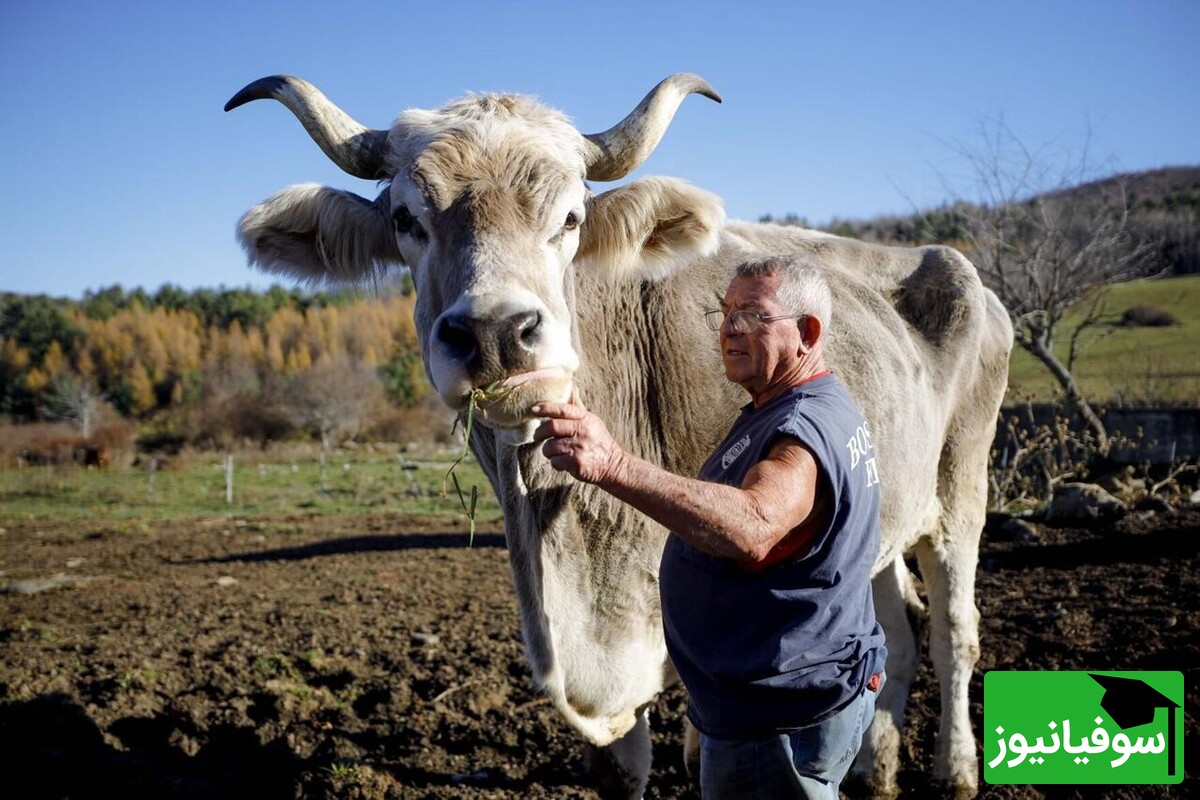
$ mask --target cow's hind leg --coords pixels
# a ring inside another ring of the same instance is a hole
[[[643,797],[648,781],[652,758],[652,750],[647,707],[637,715],[637,723],[626,735],[607,746],[594,748],[591,770],[601,795],[606,798],[634,799]]]
[[[935,747],[934,779],[952,783],[959,797],[972,797],[978,789],[978,775],[975,740],[969,716],[969,683],[980,652],[978,628],[979,616],[974,596],[979,541],[984,520],[984,501],[980,499],[946,509],[939,532],[917,543],[917,555],[929,603],[930,637],[930,655],[939,684],[941,704],[940,725]]]
[[[684,722],[683,755],[684,768],[686,773],[692,781],[694,786],[698,787],[700,779],[700,735],[698,730],[686,716]]]
[[[912,618],[923,614],[924,609],[914,586],[912,576],[902,557],[897,557],[894,563],[876,575],[873,581],[873,591],[876,616],[885,632],[888,654],[886,666],[886,682],[876,702],[876,714],[851,771],[851,782],[848,786],[865,783],[871,797],[895,796],[898,792],[897,779],[903,717],[911,685],[919,664],[919,647]]]

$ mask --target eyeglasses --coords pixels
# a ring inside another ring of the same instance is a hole
[[[724,321],[728,317],[735,333],[742,334],[753,333],[764,323],[787,319],[800,319],[807,315],[764,315],[746,310],[735,310],[728,313],[719,310],[705,311],[705,318],[709,328],[714,331],[719,331]]]

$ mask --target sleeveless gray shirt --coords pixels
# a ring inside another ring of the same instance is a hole
[[[833,506],[827,523],[788,558],[756,571],[734,561],[705,554],[674,534],[669,535],[660,566],[660,590],[668,652],[690,695],[689,717],[701,732],[721,738],[745,737],[805,727],[832,716],[864,690],[866,679],[883,670],[886,651],[882,629],[875,619],[870,579],[879,544],[879,490],[874,448],[867,423],[836,376],[825,373],[795,387],[758,410],[748,405],[699,473],[701,479],[739,487],[752,466],[763,459],[779,436],[792,436],[814,453]]]

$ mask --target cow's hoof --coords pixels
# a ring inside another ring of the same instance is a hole
[[[588,776],[598,795],[605,800],[634,800],[641,797],[643,789],[637,778],[615,761],[604,748],[590,746],[585,760]]]
[[[953,796],[955,800],[970,800],[978,795],[978,784],[958,783],[952,786],[953,792]]]

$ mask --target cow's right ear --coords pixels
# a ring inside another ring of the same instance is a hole
[[[388,191],[386,187],[374,203],[352,193],[313,184],[289,187],[248,211],[238,223],[238,238],[253,265],[264,271],[312,282],[355,281],[381,272],[387,265],[403,263],[393,235],[388,210]]]

